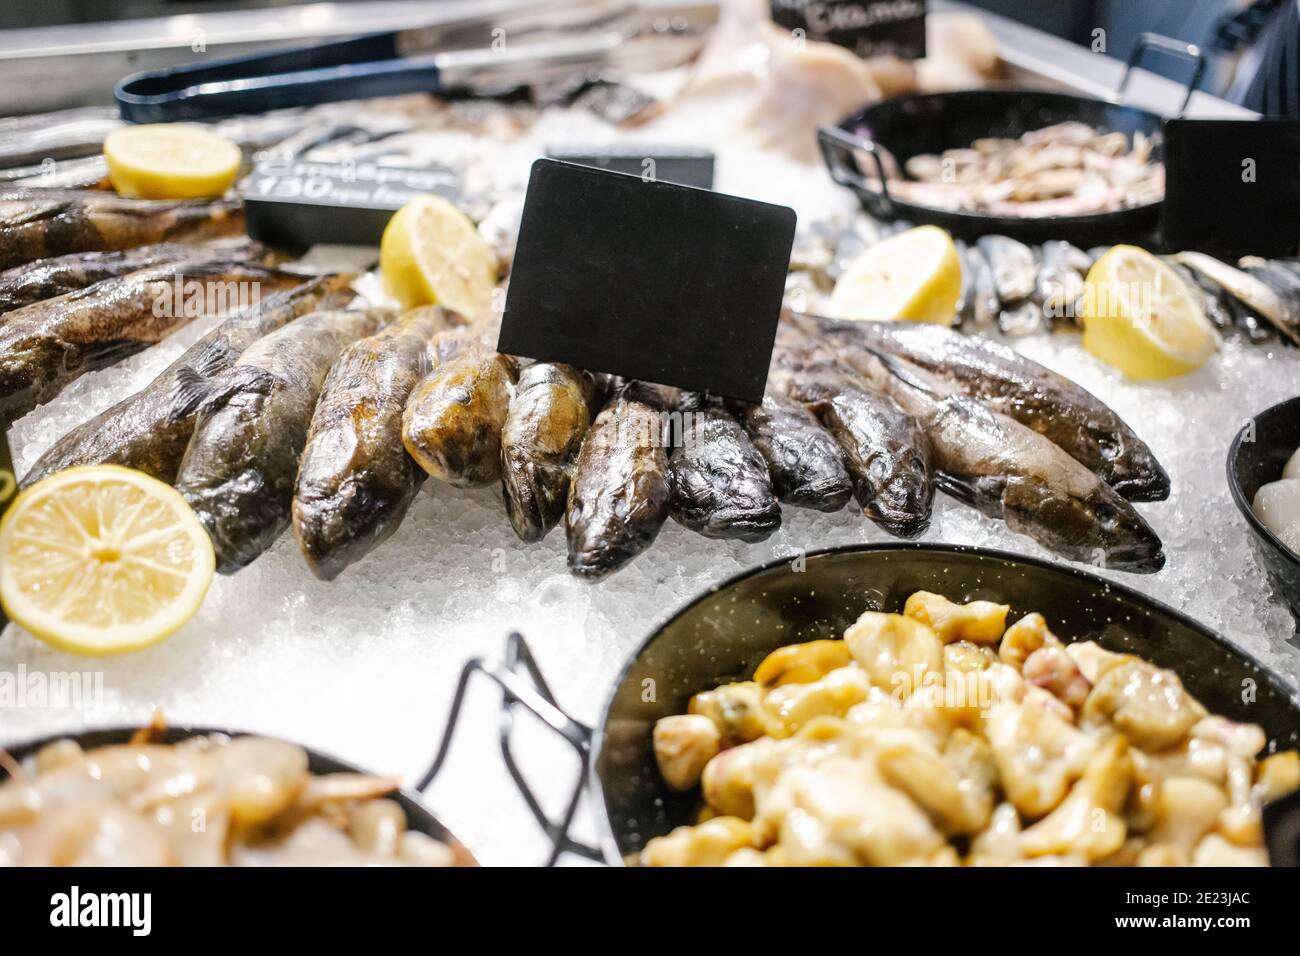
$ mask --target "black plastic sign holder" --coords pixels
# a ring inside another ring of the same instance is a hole
[[[541,158],[532,167],[498,343],[501,352],[747,401],[762,401],[797,219],[788,207]]]
[[[1228,120],[1170,119],[1164,124],[1166,181],[1162,228],[1163,245],[1172,250],[1196,250],[1231,258],[1247,254],[1275,257],[1294,256],[1300,248],[1300,121],[1281,119]]]

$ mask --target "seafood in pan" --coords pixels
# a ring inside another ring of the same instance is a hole
[[[94,284],[82,290],[36,303],[6,314],[0,322],[0,409],[16,419],[55,397],[62,389],[85,373],[107,367],[152,345],[195,319],[249,305],[259,297],[302,283],[303,276],[244,261],[221,259],[154,266]]]
[[[947,381],[997,411],[1042,434],[1093,471],[1129,501],[1164,501],[1170,493],[1170,479],[1149,448],[1114,411],[1080,386],[987,337],[963,335],[938,326],[907,323],[817,321],[817,332],[832,342],[859,344],[895,355]]]
[[[652,744],[660,773],[670,788],[702,797],[701,822],[648,841],[640,861],[649,866],[967,865],[1264,866],[1269,862],[1262,838],[1262,806],[1300,789],[1300,755],[1294,750],[1269,753],[1262,728],[1209,713],[1173,673],[1136,656],[1054,634],[1038,612],[1008,623],[1011,606],[984,600],[958,604],[939,594],[918,590],[907,599],[900,615],[867,610],[839,638],[783,646],[764,658],[750,680],[723,684],[692,696],[687,712],[657,720]]]
[[[403,806],[387,797],[399,788],[398,779],[357,773],[311,773],[307,753],[296,745],[270,738],[210,734],[165,744],[144,739],[86,750],[69,738],[45,745],[0,785],[0,866],[316,866],[333,865],[454,866],[471,862],[465,851],[408,828]]]
[[[299,458],[305,445],[315,406],[328,371],[348,345],[377,331],[388,314],[380,310],[334,311],[309,313],[256,341],[214,383],[198,410],[194,432],[178,470],[176,488],[194,510],[212,538],[219,572],[230,573],[254,561],[289,526]]]
[[[671,486],[668,455],[664,447],[662,414],[666,409],[656,394],[632,384],[621,389],[600,412],[584,440],[576,461],[566,509],[566,529],[569,570],[585,578],[598,578],[620,568],[651,545],[670,514]]]
[[[492,484],[501,478],[501,430],[505,422],[518,369],[516,359],[490,350],[478,342],[472,342],[435,366],[412,390],[403,413],[402,440],[411,457],[431,476],[458,487],[471,487]]]
[[[601,389],[591,374],[563,363],[539,362],[523,367],[501,431],[501,462],[503,494],[511,526],[522,541],[538,541],[563,519],[576,458],[593,419]]]
[[[459,316],[442,308],[430,307],[409,311],[380,332],[349,345],[328,373],[313,415],[299,466],[292,506],[293,529],[308,566],[319,577],[328,581],[389,537],[396,530],[426,475],[405,450],[401,437],[402,414],[411,391],[430,369],[430,341],[436,333],[462,321]]]
[[[778,395],[775,389],[771,388],[760,404],[736,404],[733,409],[744,425],[754,446],[766,460],[773,489],[781,503],[828,512],[839,511],[852,495],[853,488],[837,443],[804,406]]]
[[[889,192],[904,201],[949,210],[1015,217],[1078,216],[1131,208],[1161,201],[1164,191],[1164,168],[1152,156],[1153,142],[1139,132],[1130,139],[1121,132],[1104,133],[1080,122],[1067,122],[1030,131],[1015,139],[991,138],[977,140],[968,147],[914,156],[903,165],[910,179],[891,179]]]
[[[720,404],[691,396],[682,406],[681,445],[672,451],[669,470],[671,490],[670,514],[684,526],[707,537],[738,539],[751,542],[767,539],[781,525],[781,514],[765,459],[751,442],[743,426]]]
[[[231,367],[241,354],[258,339],[310,311],[344,306],[353,296],[348,287],[351,275],[322,276],[263,299],[255,308],[237,313],[199,340],[144,388],[62,436],[35,462],[24,479],[25,486],[64,469],[80,465],[115,464],[136,469],[172,484],[192,434],[198,409],[217,377]]]
[[[243,204],[237,199],[171,201],[128,199],[106,191],[86,190],[0,190],[0,270],[43,259],[78,252],[119,250],[170,241],[195,241],[242,235],[244,230]]]

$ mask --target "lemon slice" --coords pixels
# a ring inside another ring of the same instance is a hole
[[[413,199],[396,212],[386,227],[381,240],[380,266],[386,290],[406,308],[440,303],[471,319],[481,316],[489,308],[497,274],[496,256],[468,218],[446,199],[432,195],[422,195]]]
[[[1085,348],[1134,379],[1166,379],[1191,372],[1204,364],[1219,349],[1220,337],[1204,313],[1203,306],[1174,270],[1149,252],[1134,246],[1114,246],[1093,265],[1086,279],[1082,313]]]
[[[839,279],[830,298],[828,310],[832,317],[859,320],[889,320],[898,319],[945,324],[950,324],[954,316],[962,282],[961,266],[957,250],[949,234],[935,225],[914,228],[876,243],[854,260]]]
[[[26,488],[14,501],[0,525],[0,600],[10,618],[35,636],[60,649],[79,654],[106,655],[140,649],[170,636],[193,616],[203,600],[215,572],[212,544],[196,516],[173,488],[141,472],[112,465],[71,468]]]
[[[125,196],[154,199],[180,199],[220,196],[232,185],[241,167],[242,153],[235,144],[204,129],[185,125],[155,124],[121,128],[106,136],[103,149],[111,181],[116,191]]]

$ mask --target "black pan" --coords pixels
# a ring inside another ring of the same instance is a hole
[[[886,100],[853,114],[835,127],[822,127],[817,134],[822,155],[834,181],[853,189],[868,212],[879,219],[938,225],[959,238],[973,240],[988,234],[1004,234],[1033,244],[1055,239],[1069,241],[1082,248],[1121,242],[1150,241],[1160,222],[1161,202],[1091,215],[1032,218],[995,216],[946,210],[907,202],[889,195],[882,151],[896,159],[900,166],[913,156],[969,146],[974,140],[986,137],[1015,138],[1031,130],[1068,121],[1080,121],[1105,132],[1122,132],[1131,139],[1137,131],[1157,141],[1155,156],[1159,160],[1163,121],[1160,115],[1138,108],[1072,94],[1029,89],[985,89],[965,91],[907,95]],[[1197,66],[1185,93],[1184,109],[1204,69],[1205,60],[1197,47],[1154,34],[1144,34],[1135,46],[1115,99],[1123,97],[1133,67],[1149,48],[1196,60]],[[858,156],[864,153],[872,158],[871,175],[883,184],[876,190],[864,175]]]
[[[427,774],[414,791],[400,790],[386,796],[401,806],[406,816],[408,829],[422,833],[448,845],[454,853],[457,866],[474,866],[477,862],[468,850],[421,802],[418,794],[426,790],[433,777],[433,772]],[[116,727],[75,733],[61,733],[3,749],[19,762],[33,755],[46,745],[62,739],[73,739],[84,749],[127,743],[139,732],[139,728]],[[232,737],[245,736],[245,732],[199,727],[169,727],[150,735],[151,742],[174,743],[191,737],[220,734]],[[308,754],[309,770],[314,774],[347,773],[367,773],[354,765],[309,747],[301,747]],[[0,783],[8,778],[7,772],[0,768]]]
[[[1230,492],[1249,529],[1251,546],[1258,562],[1268,575],[1276,592],[1290,607],[1300,633],[1300,557],[1291,551],[1256,516],[1252,503],[1261,486],[1280,479],[1285,465],[1300,444],[1300,396],[1272,406],[1256,416],[1238,432],[1230,447],[1227,463],[1227,473]]]
[[[1002,552],[937,544],[897,543],[833,549],[808,555],[801,571],[781,560],[747,572],[700,595],[649,635],[615,682],[595,730],[569,717],[554,701],[517,635],[513,635],[505,664],[495,668],[474,660],[463,672],[461,690],[472,672],[485,672],[504,688],[506,707],[502,730],[502,751],[531,808],[555,844],[552,861],[566,850],[614,863],[637,854],[649,839],[693,820],[699,796],[672,792],[661,781],[652,749],[652,728],[658,718],[685,712],[691,695],[721,683],[749,678],[760,661],[779,645],[838,636],[866,609],[899,610],[908,595],[923,588],[957,600],[990,599],[1012,605],[1012,618],[1033,610],[1045,614],[1054,632],[1067,641],[1094,640],[1113,650],[1133,653],[1178,672],[1188,689],[1214,713],[1261,725],[1275,747],[1289,749],[1300,741],[1300,697],[1281,678],[1196,621],[1133,590],[1083,571]],[[510,711],[521,703],[567,739],[585,763],[589,801],[600,827],[600,847],[584,846],[568,836],[568,825],[584,784],[579,780],[561,819],[551,820],[542,812],[510,754]]]

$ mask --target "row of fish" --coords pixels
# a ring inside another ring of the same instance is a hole
[[[760,541],[781,526],[781,504],[834,512],[853,497],[866,516],[891,534],[910,538],[926,530],[936,487],[947,491],[1070,557],[1148,572],[1161,565],[1160,542],[1128,503],[1167,497],[1168,480],[1146,447],[1109,409],[1078,387],[991,341],[932,327],[832,322],[792,314],[783,321],[767,400],[753,407],[606,377],[554,363],[524,363],[494,351],[483,333],[444,309],[399,315],[353,307],[349,276],[304,277],[239,235],[239,206],[228,201],[157,203],[90,191],[0,190],[0,252],[11,265],[0,277],[0,412],[16,418],[54,397],[77,377],[140,351],[196,318],[220,314],[224,319],[145,388],[60,438],[31,468],[26,483],[78,464],[113,463],[135,467],[177,486],[212,534],[223,572],[246,566],[291,526],[314,573],[331,579],[392,534],[427,476],[458,488],[500,484],[511,524],[521,539],[535,542],[564,521],[572,571],[591,578],[612,572],[649,546],[668,517],[708,537]],[[1012,246],[980,245],[998,299],[1035,295]],[[159,310],[180,276],[212,285],[255,286],[263,297],[252,303],[199,299]]]
[[[454,313],[432,307],[394,317],[376,309],[345,309],[348,276],[311,279],[226,319],[142,390],[57,441],[25,476],[26,483],[72,465],[109,462],[135,467],[175,484],[210,531],[223,572],[245,567],[291,526],[309,565],[320,578],[331,579],[394,533],[427,476],[457,488],[500,484],[510,524],[522,540],[536,541],[564,522],[572,572],[589,578],[611,573],[648,548],[669,517],[707,537],[762,541],[781,525],[781,505],[837,511],[852,497],[868,518],[896,537],[915,537],[928,527],[935,488],[947,491],[1068,557],[1135,571],[1155,571],[1163,562],[1159,540],[1127,501],[1167,497],[1169,480],[1144,444],[1107,407],[1073,384],[996,343],[934,327],[842,323],[789,314],[781,326],[768,397],[759,405],[740,404],[637,382],[624,383],[557,363],[523,363],[495,351]]]
[[[963,281],[953,321],[974,332],[996,327],[1007,336],[1028,335],[1059,327],[1075,328],[1081,321],[1087,272],[1108,247],[1080,249],[1064,241],[1050,241],[1034,247],[1003,235],[987,235],[970,244],[957,242]],[[1300,260],[1245,257],[1234,266],[1202,253],[1184,252],[1165,258],[1201,302],[1208,318],[1221,331],[1237,330],[1254,342],[1286,341],[1300,346]],[[818,229],[797,243],[787,299],[800,309],[814,310],[822,293],[829,290],[847,266],[865,247],[910,226],[903,222],[883,225],[861,215],[846,232]]]

